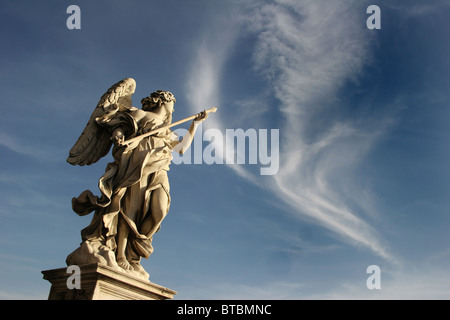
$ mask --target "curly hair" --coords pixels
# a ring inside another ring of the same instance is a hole
[[[152,110],[160,107],[162,103],[167,102],[172,102],[170,101],[176,102],[176,100],[173,94],[168,91],[158,90],[150,94],[150,96],[146,97],[141,100],[142,108],[143,110],[148,111],[152,111]]]

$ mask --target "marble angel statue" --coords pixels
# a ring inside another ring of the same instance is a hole
[[[153,252],[152,240],[169,210],[171,201],[169,180],[167,172],[172,159],[172,150],[182,153],[189,148],[199,123],[207,118],[212,109],[180,121],[178,123],[193,119],[189,132],[181,141],[170,129],[176,100],[171,92],[159,90],[141,100],[142,109],[133,107],[131,99],[136,87],[135,81],[129,77],[113,85],[101,98],[81,135],[70,151],[67,161],[73,165],[90,165],[107,155],[112,147],[113,162],[108,164],[98,183],[101,195],[97,197],[88,189],[72,200],[72,209],[81,216],[94,212],[91,223],[81,231],[82,244],[66,258],[67,265],[77,264],[100,263],[148,279],[149,275],[140,264],[141,258],[148,258]]]

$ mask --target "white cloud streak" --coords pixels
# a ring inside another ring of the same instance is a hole
[[[337,101],[337,91],[350,79],[357,79],[370,59],[370,39],[366,38],[364,19],[365,10],[358,11],[357,2],[309,1],[280,0],[269,4],[256,2],[250,13],[242,21],[247,21],[245,27],[257,37],[253,58],[256,71],[272,83],[274,96],[281,102],[278,107],[283,119],[283,131],[285,135],[281,137],[280,171],[269,182],[259,183],[262,178],[253,175],[240,166],[231,166],[237,174],[252,182],[273,190],[276,195],[289,205],[295,216],[308,219],[334,232],[343,240],[369,249],[392,262],[396,262],[378,232],[363,218],[364,214],[375,212],[367,190],[359,190],[352,179],[354,170],[384,131],[386,124],[379,120],[366,120],[363,126],[350,120],[343,121],[333,117],[330,107],[339,108]],[[221,77],[229,50],[237,37],[236,27],[227,30],[225,26],[221,32],[224,38],[209,38],[209,43],[200,47],[190,80],[189,93],[192,107],[200,101],[211,101],[220,104],[220,91]],[[223,129],[218,117],[213,117],[209,123],[213,127]],[[352,209],[349,203],[357,204],[360,211]],[[326,120],[322,126],[318,120]],[[238,25],[228,21],[228,25]]]
[[[344,121],[327,117],[331,106],[338,106],[335,95],[346,81],[357,78],[370,58],[369,52],[370,42],[360,23],[365,20],[359,18],[365,11],[358,12],[354,2],[308,1],[291,1],[287,0],[260,7],[252,26],[259,35],[254,57],[256,68],[266,76],[273,84],[275,96],[281,101],[280,110],[284,117],[286,135],[282,139],[281,171],[274,178],[278,195],[295,210],[295,214],[311,218],[321,225],[333,231],[343,239],[370,249],[377,254],[392,261],[395,260],[389,252],[375,229],[361,217],[361,213],[351,209],[348,204],[349,199],[342,191],[349,188],[355,191],[351,181],[354,170],[383,132],[384,124],[376,120],[364,129],[348,120]],[[317,119],[326,120],[327,126],[321,124]],[[364,210],[364,203],[359,203],[360,207]],[[381,124],[376,131],[372,129]]]
[[[195,53],[195,58],[190,71],[190,75],[186,91],[186,97],[192,113],[196,113],[207,106],[202,105],[205,101],[211,106],[219,107],[218,115],[213,115],[203,124],[204,126],[217,129],[224,133],[226,128],[224,124],[220,121],[221,103],[222,100],[220,88],[225,65],[235,42],[238,36],[239,27],[240,23],[235,21],[235,23],[230,23],[227,27],[220,30],[210,30],[198,47]],[[230,167],[240,176],[248,180],[255,182],[255,178],[239,165],[231,165]],[[228,153],[234,154],[234,151],[227,145],[220,146],[216,145],[215,150],[217,157],[224,159]],[[215,26],[222,27],[222,23]],[[220,33],[220,37],[215,36]],[[217,144],[213,141],[213,145]]]
[[[9,149],[19,154],[47,161],[56,161],[54,156],[58,152],[53,148],[43,144],[37,145],[20,139],[10,134],[0,131],[0,145]]]

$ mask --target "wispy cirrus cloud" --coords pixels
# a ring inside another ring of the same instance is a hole
[[[238,38],[242,21],[239,18],[232,23],[227,20],[215,25],[217,29],[212,28],[206,33],[196,49],[189,74],[186,90],[186,95],[191,112],[196,114],[200,109],[198,108],[206,107],[202,103],[206,102],[212,106],[219,107],[219,116],[212,116],[204,123],[204,127],[217,129],[224,134],[226,127],[220,117],[222,101],[223,98],[221,93],[222,77],[225,71],[224,68],[232,50],[233,46]],[[230,153],[236,152],[230,146],[225,144],[217,145],[217,141],[211,142],[215,147],[216,156],[223,159]],[[239,176],[255,182],[255,178],[239,165],[232,165],[231,167]],[[224,23],[227,23],[226,27],[222,28]],[[215,36],[220,33],[220,37]]]
[[[38,145],[33,143],[28,140],[22,139],[8,133],[0,131],[0,145],[9,149],[19,154],[42,160],[49,161],[55,161],[54,155],[58,153],[56,149],[51,147],[47,145]]]
[[[258,36],[254,58],[256,69],[268,78],[273,85],[275,95],[281,103],[279,109],[284,117],[285,132],[290,133],[282,138],[281,170],[274,178],[277,195],[292,207],[295,214],[313,219],[317,223],[333,231],[346,241],[368,248],[385,259],[395,260],[377,231],[363,218],[365,212],[374,210],[360,201],[358,211],[349,205],[351,199],[343,191],[350,188],[354,191],[353,200],[357,198],[358,190],[353,185],[354,168],[361,162],[386,128],[387,123],[380,119],[365,120],[364,125],[331,109],[339,107],[337,92],[348,80],[357,79],[370,60],[370,40],[360,18],[361,13],[356,2],[306,1],[291,1],[287,0],[259,7],[251,24]]]
[[[280,102],[275,108],[281,113],[284,136],[280,136],[281,149],[280,158],[280,169],[277,175],[263,179],[238,166],[231,166],[236,173],[252,182],[272,191],[289,206],[295,216],[308,219],[332,231],[342,239],[358,246],[362,246],[391,261],[395,260],[377,230],[366,220],[367,214],[375,212],[369,191],[359,189],[353,178],[356,168],[384,132],[388,123],[382,119],[353,120],[349,117],[343,117],[339,111],[338,92],[348,81],[358,79],[371,59],[370,52],[371,39],[366,34],[364,20],[360,17],[366,10],[358,10],[357,1],[340,2],[322,1],[299,1],[281,0],[270,3],[254,2],[249,6],[250,10],[237,17],[238,23],[226,22],[234,28],[223,27],[224,38],[205,37],[205,46],[200,47],[194,62],[190,82],[191,105],[205,100],[220,103],[221,76],[231,48],[240,33],[235,30],[239,27],[255,39],[253,54],[254,71],[271,83],[274,97]],[[209,123],[212,127],[224,129],[219,117],[213,117]]]

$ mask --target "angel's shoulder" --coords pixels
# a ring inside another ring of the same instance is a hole
[[[141,110],[141,113],[138,114],[141,116],[141,121],[144,122],[152,122],[150,121],[157,122],[162,122],[163,120],[159,115],[153,112],[149,111],[145,111]]]
[[[147,116],[145,111],[144,110],[133,107],[131,108],[130,108],[128,112],[130,116],[131,116],[138,122],[140,121]]]

